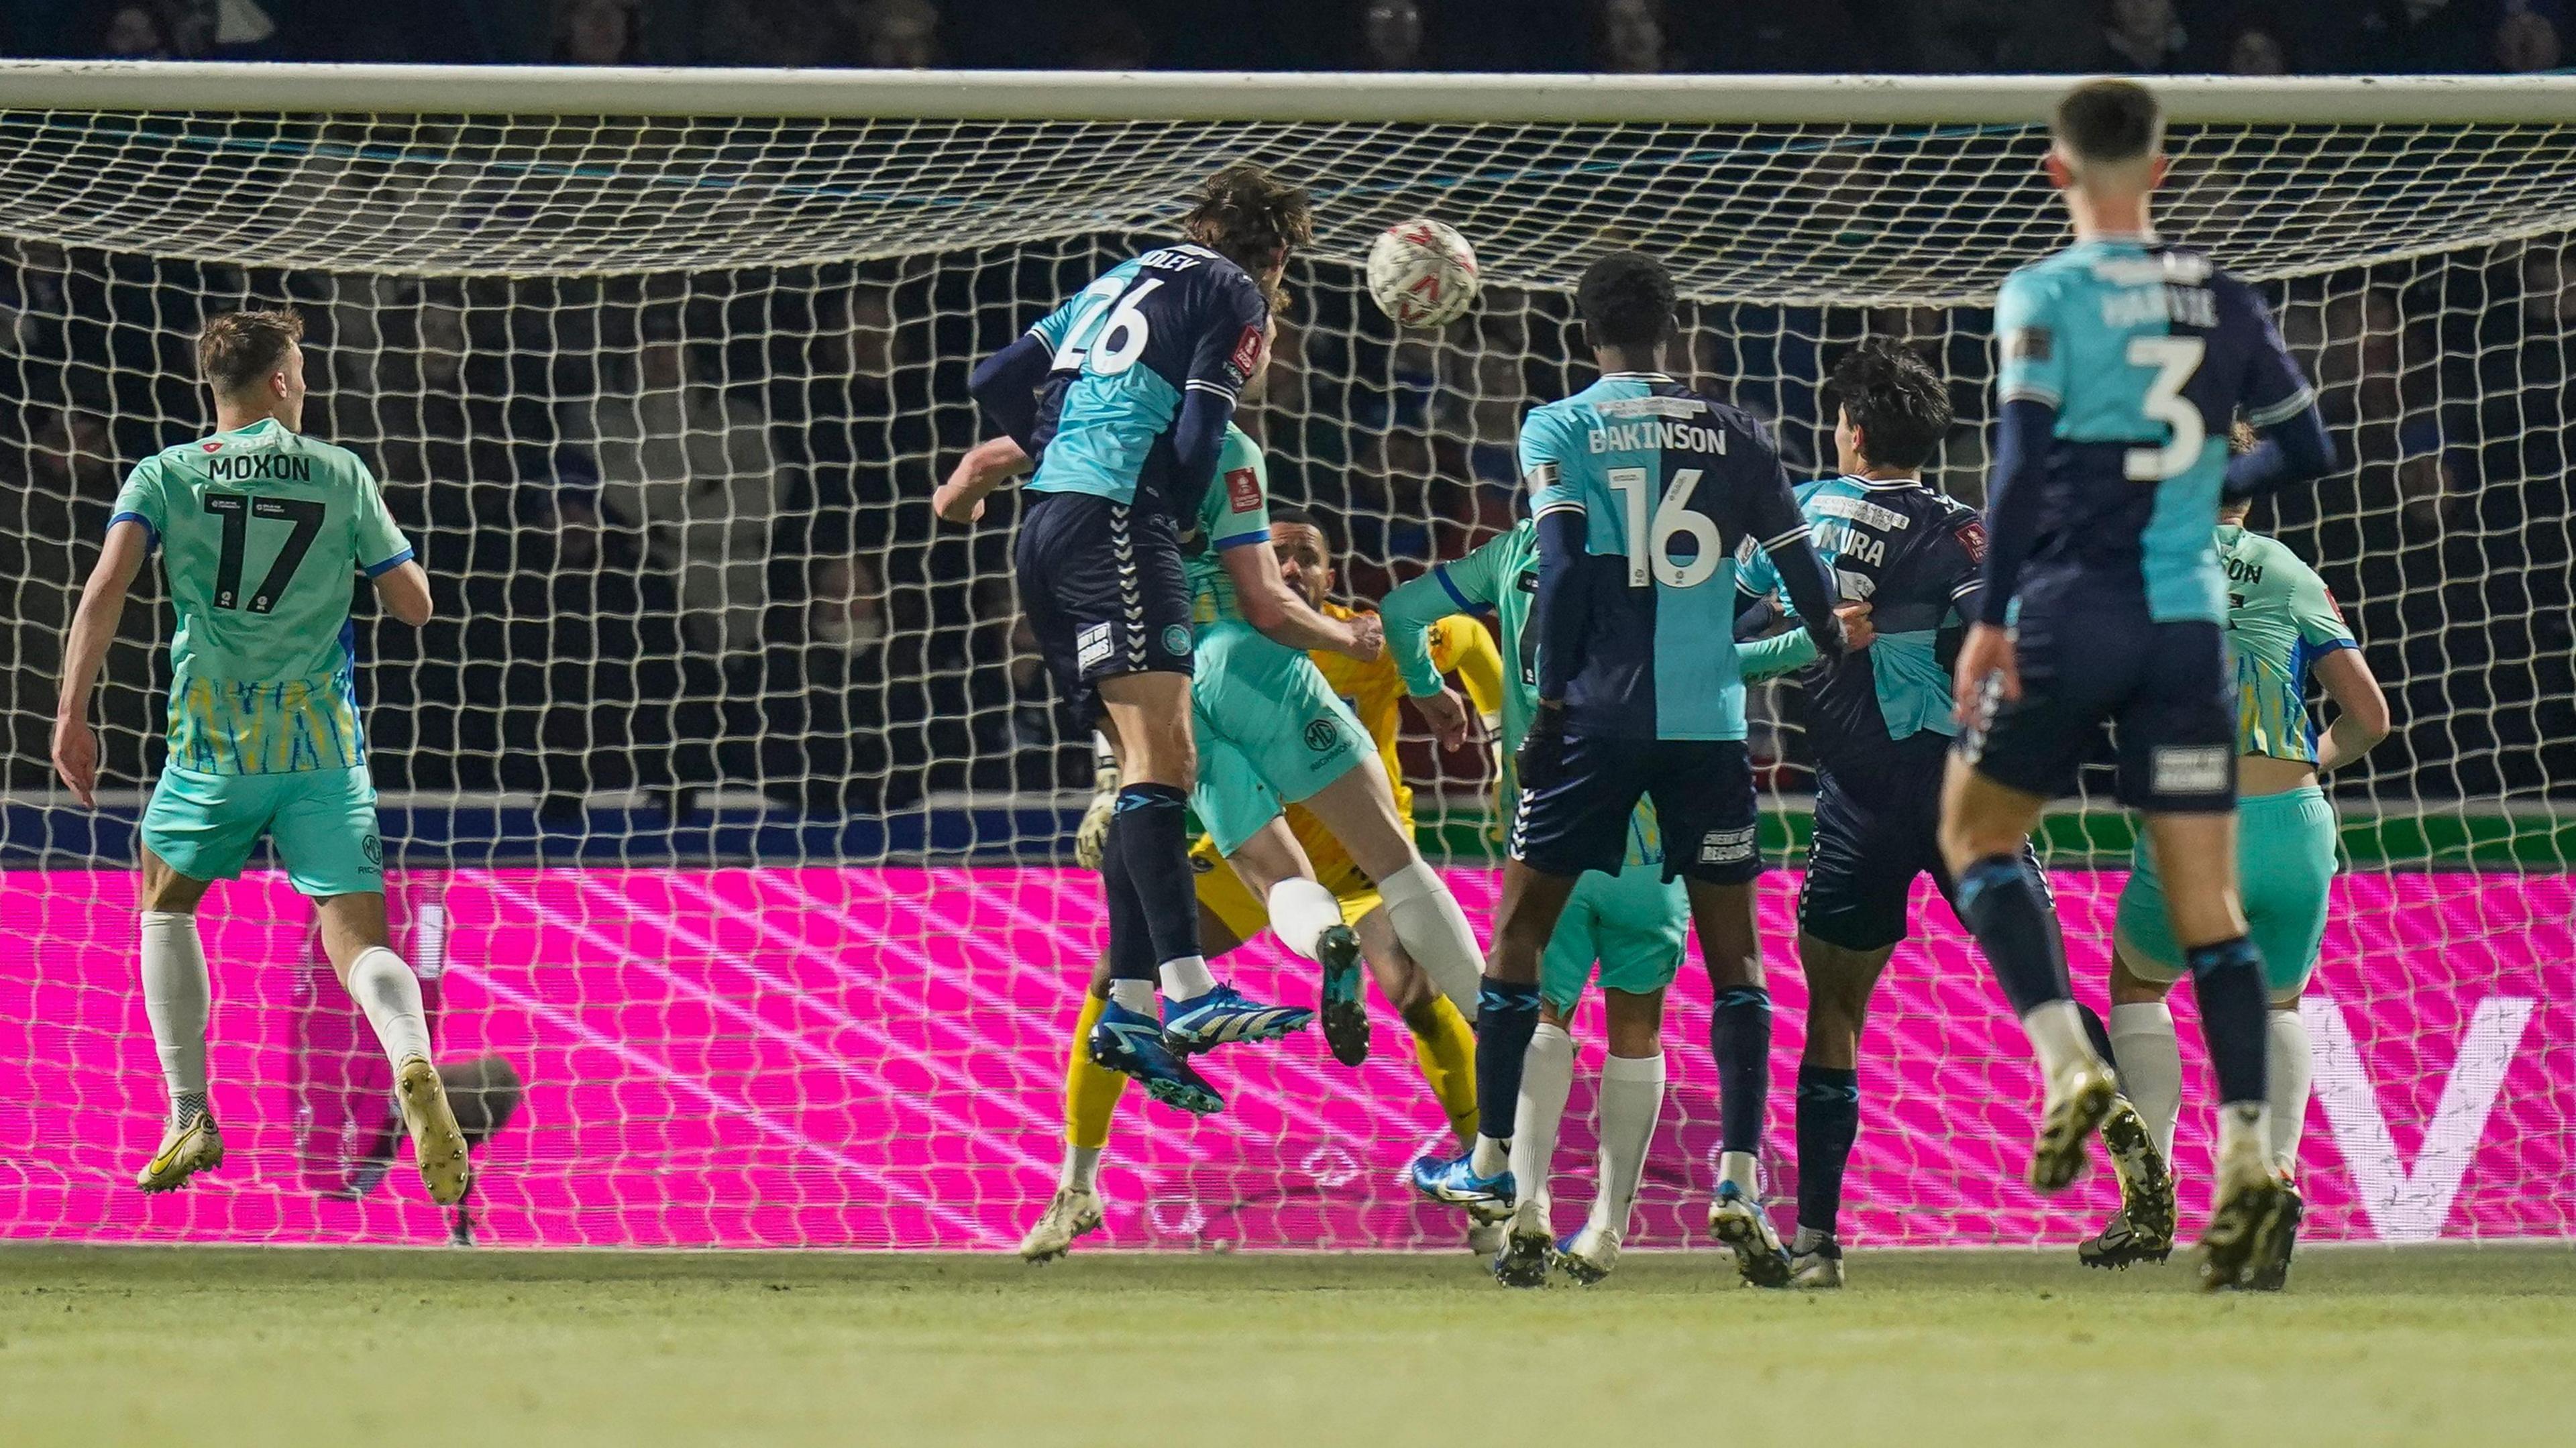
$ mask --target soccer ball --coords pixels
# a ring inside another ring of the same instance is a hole
[[[1423,218],[1396,223],[1378,236],[1369,252],[1366,274],[1369,291],[1382,312],[1403,327],[1438,328],[1462,315],[1474,299],[1478,287],[1477,264],[1468,242],[1457,230],[1437,220]]]

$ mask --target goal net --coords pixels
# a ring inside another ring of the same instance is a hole
[[[934,524],[927,494],[979,431],[966,371],[1105,268],[1170,235],[1181,195],[1220,163],[1254,157],[1312,185],[1321,221],[1252,426],[1281,493],[1330,521],[1344,596],[1362,602],[1513,522],[1518,418],[1586,382],[1567,290],[1590,258],[1621,245],[1667,257],[1687,299],[1675,370],[1768,420],[1800,475],[1832,471],[1828,366],[1864,335],[1906,337],[1945,369],[1961,417],[1936,481],[1979,500],[1993,377],[1988,305],[2004,273],[2065,240],[2039,161],[2053,82],[772,76],[0,65],[0,847],[0,1235],[130,1240],[435,1242],[451,1228],[411,1179],[370,1037],[321,964],[303,901],[261,867],[209,896],[214,1101],[233,1155],[187,1192],[147,1200],[130,1187],[164,1106],[135,978],[134,819],[159,762],[167,609],[147,581],[109,660],[99,709],[111,793],[96,814],[74,808],[47,764],[61,636],[126,467],[211,427],[190,350],[201,318],[240,305],[293,305],[308,323],[309,430],[368,459],[433,579],[439,617],[416,632],[359,603],[354,644],[403,953],[433,982],[439,1049],[489,1133],[473,1207],[482,1241],[550,1245],[1004,1248],[1053,1188],[1075,996],[1104,935],[1098,890],[1070,852],[1091,769],[1016,619],[1008,500],[974,530]],[[2260,284],[2318,385],[2346,467],[2256,515],[2329,580],[2394,705],[2396,736],[2330,782],[2349,856],[2307,1013],[2319,1055],[2303,1158],[2311,1235],[2332,1239],[2561,1236],[2576,1228],[2576,901],[2561,810],[2576,776],[2567,441],[2576,335],[2576,87],[2537,83],[2175,83],[2164,226]],[[1380,1002],[1376,1059],[1346,1071],[1310,1036],[1212,1058],[1229,1111],[1195,1122],[1128,1095],[1102,1176],[1114,1245],[1457,1249],[1464,1226],[1402,1189],[1404,1163],[1448,1139],[1400,1024]],[[2036,1085],[2018,1029],[1951,914],[1926,890],[1866,1037],[1844,1236],[1857,1244],[2066,1243],[2113,1204],[2105,1181],[2043,1203],[2018,1183]],[[1794,681],[1754,700],[1768,799],[1762,917],[1777,1020],[1765,1175],[1775,1198],[1793,1191],[1792,1078],[1804,1013],[1792,914],[1809,779]],[[1632,1242],[1692,1242],[1717,1153],[1708,985],[1694,958],[1668,1011],[1669,1093]],[[1444,332],[1400,334],[1367,304],[1355,267],[1378,228],[1420,214],[1457,225],[1482,259],[1481,302]],[[2129,836],[2097,771],[2044,836],[2081,992],[2098,1005]],[[1494,895],[1486,754],[1402,743],[1425,839],[1481,925]],[[1598,1006],[1586,1006],[1555,1195],[1569,1223],[1590,1198]],[[2185,1220],[2206,1202],[2209,1085],[2183,991]],[[1219,964],[1255,994],[1311,1002],[1316,987],[1264,937]]]

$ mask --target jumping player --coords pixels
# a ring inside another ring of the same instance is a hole
[[[423,1181],[437,1204],[454,1207],[471,1185],[466,1144],[433,1061],[419,980],[390,946],[375,800],[355,698],[350,609],[352,575],[366,574],[388,613],[417,627],[432,611],[427,577],[385,507],[375,478],[352,452],[298,434],[306,392],[301,317],[290,311],[244,311],[212,317],[199,335],[198,362],[215,404],[216,432],[146,459],[128,476],[68,635],[52,753],[59,776],[84,806],[93,804],[98,755],[87,717],[92,689],[135,577],[158,546],[175,610],[168,759],[141,821],[141,975],[146,1009],[171,1101],[166,1133],[136,1181],[144,1192],[171,1191],[224,1160],[223,1138],[209,1105],[205,1042],[211,994],[194,912],[213,880],[238,878],[253,848],[266,836],[296,889],[316,901],[323,950],[381,1046]]]
[[[1259,1005],[1216,983],[1205,968],[1190,877],[1185,809],[1196,768],[1190,725],[1191,613],[1179,542],[1214,476],[1238,395],[1262,363],[1266,325],[1288,255],[1312,236],[1308,193],[1249,163],[1225,167],[1198,191],[1182,223],[1188,242],[1156,249],[1113,269],[975,370],[969,385],[988,419],[1037,465],[1014,553],[1023,606],[1064,698],[1075,714],[1108,735],[1123,779],[1102,876],[1108,905],[1112,998],[1088,1040],[1095,1057],[1175,1105],[1202,1099],[1177,1047],[1273,1037],[1304,1026],[1311,1015]],[[982,507],[952,479],[933,500],[942,517],[970,520]]]
[[[2248,1269],[2244,1285],[2266,1291],[2283,1288],[2303,1204],[2294,1180],[2311,1079],[2310,1043],[2297,1006],[2320,954],[2337,860],[2337,819],[2318,778],[2372,749],[2389,731],[2388,703],[2324,582],[2284,544],[2245,528],[2248,504],[2223,505],[2215,541],[2227,581],[2227,632],[2238,692],[2239,863],[2249,935],[2262,951],[2271,1006],[2267,1022],[2268,1155],[2287,1192],[2286,1221],[2267,1254]],[[2181,1091],[2181,1062],[2166,994],[2184,971],[2153,853],[2140,847],[2118,906],[2109,1026],[2120,1086],[2164,1155],[2170,1155]],[[2125,1207],[2078,1251],[2086,1265],[2112,1268],[2166,1257],[2171,1241]],[[2338,711],[2321,741],[2306,706],[2311,674]]]
[[[1682,878],[1719,1004],[1711,1032],[1721,1080],[1722,1154],[1711,1225],[1752,1282],[1785,1285],[1788,1258],[1758,1203],[1754,1167],[1765,1100],[1770,1023],[1751,888],[1760,873],[1753,780],[1744,745],[1743,686],[1731,638],[1736,543],[1748,537],[1769,552],[1824,655],[1837,658],[1845,647],[1826,573],[1816,559],[1775,450],[1749,415],[1691,392],[1656,369],[1675,313],[1674,283],[1661,263],[1633,251],[1597,259],[1579,281],[1577,305],[1602,378],[1574,397],[1533,411],[1519,441],[1541,561],[1535,603],[1537,702],[1516,762],[1521,789],[1483,989],[1478,1064],[1481,1131],[1468,1154],[1417,1161],[1413,1179],[1427,1197],[1489,1210],[1517,1201],[1510,1159],[1525,1056],[1539,1020],[1542,958],[1581,875],[1621,870],[1639,799],[1652,796],[1665,845],[1664,875]],[[1509,1284],[1542,1277],[1555,1243],[1533,1204],[1521,1201],[1495,1275]]]
[[[1955,908],[1956,890],[1939,848],[1940,779],[1957,725],[1940,646],[1974,607],[1986,537],[1977,513],[1923,484],[1921,473],[1953,423],[1946,385],[1924,358],[1891,340],[1873,339],[1845,354],[1831,376],[1839,476],[1806,485],[1797,493],[1815,545],[1845,599],[1868,599],[1876,642],[1808,678],[1804,714],[1817,768],[1814,829],[1799,901],[1799,958],[1810,990],[1806,1036],[1797,1082],[1798,1230],[1792,1245],[1793,1287],[1836,1288],[1844,1281],[1837,1227],[1843,1175],[1860,1124],[1858,1045],[1870,998],[1897,944],[1907,937],[1912,883],[1926,873]],[[2104,1133],[2145,1217],[2172,1222],[2172,1181],[2133,1112],[2106,1121]],[[1757,600],[1744,624],[1758,628],[1773,588],[1768,560],[1753,557],[1739,576],[1739,588]],[[1755,649],[1806,651],[1807,635],[1791,631]]]
[[[2204,1238],[2203,1284],[2234,1286],[2282,1231],[2288,1197],[2270,1167],[2265,1083],[2266,993],[2263,955],[2249,938],[2236,880],[2236,714],[2224,636],[2225,589],[2212,541],[2220,496],[2246,497],[2331,468],[2332,450],[2308,388],[2257,297],[2200,253],[2161,242],[2150,229],[2149,195],[2164,175],[2159,105],[2139,84],[2111,79],[2077,86],[2057,106],[2047,169],[2073,220],[2076,244],[2009,277],[1998,299],[2000,433],[1990,488],[1987,564],[1953,682],[1963,729],[1944,784],[1942,842],[1960,905],[2032,1041],[2045,1078],[2045,1112],[2029,1173],[2033,1186],[2055,1192],[2085,1170],[2087,1141],[2113,1108],[2115,1081],[2083,1031],[2046,891],[2023,850],[2046,800],[2065,791],[2108,720],[2118,724],[2119,797],[2144,814],[2181,960],[2194,977],[2221,1098],[2217,1203]],[[2239,406],[2266,441],[2230,462],[2227,429]]]

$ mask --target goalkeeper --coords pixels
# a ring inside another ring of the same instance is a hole
[[[1366,1058],[1369,1033],[1357,975],[1362,960],[1415,1036],[1416,1056],[1453,1132],[1471,1141],[1476,1121],[1470,1028],[1477,944],[1461,910],[1413,848],[1410,802],[1394,752],[1402,684],[1379,650],[1376,618],[1327,601],[1335,577],[1330,546],[1317,522],[1298,510],[1268,506],[1266,468],[1257,445],[1238,429],[1229,432],[1218,479],[1202,508],[1189,569],[1200,666],[1192,688],[1201,780],[1192,802],[1210,831],[1192,849],[1203,933],[1211,959],[1273,924],[1290,948],[1324,966],[1325,1033],[1337,1059],[1354,1066]],[[1052,1258],[1102,1223],[1096,1173],[1125,1077],[1097,1066],[1082,1045],[1107,998],[1104,968],[1086,993],[1067,1069],[1067,1153],[1057,1192],[1021,1247],[1029,1261]],[[1447,620],[1442,655],[1489,709],[1500,688],[1500,662],[1487,635],[1471,619]],[[1119,782],[1106,770],[1076,845],[1085,864],[1093,865]],[[1021,461],[1007,439],[984,444],[958,472],[981,472],[980,493]],[[1221,1105],[1210,1088],[1205,1110]]]

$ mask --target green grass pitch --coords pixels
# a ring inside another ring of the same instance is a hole
[[[1036,1270],[995,1257],[27,1248],[0,1249],[0,1439],[12,1445],[622,1445],[673,1443],[1138,1444],[1498,1443],[1703,1445],[1728,1441],[1904,1448],[2436,1444],[2466,1447],[2576,1442],[2576,1248],[2528,1247],[2310,1250],[2280,1297],[2198,1295],[2184,1266],[2088,1274],[2065,1252],[1855,1253],[1850,1289],[1833,1296],[1753,1292],[1712,1253],[1632,1255],[1602,1287],[1506,1293],[1462,1256],[1083,1256]]]

